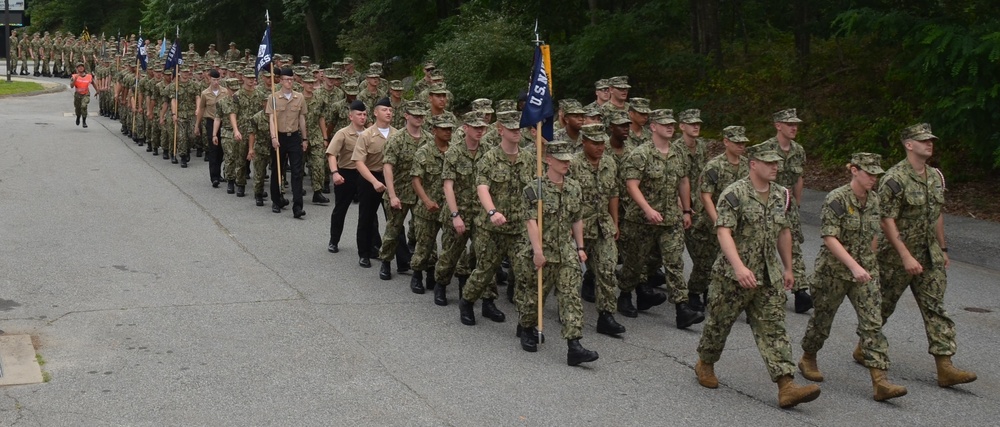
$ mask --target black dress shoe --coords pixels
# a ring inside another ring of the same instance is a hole
[[[272,204],[272,212],[275,213],[281,213],[281,207],[277,205]]]
[[[212,180],[212,187],[214,188],[218,188],[220,184],[220,181],[218,180]],[[280,210],[280,207],[279,208]]]
[[[369,268],[371,267],[371,263],[370,258],[363,257],[359,259],[359,266],[363,267],[364,268]]]
[[[380,280],[389,280],[392,278],[391,271],[391,266],[390,262],[386,261],[382,261],[380,266],[379,275]]]
[[[183,168],[187,168],[188,166],[188,160],[187,156],[183,155],[182,155],[180,159],[180,167]]]
[[[313,195],[312,202],[315,204],[326,204],[330,202],[329,198],[325,197],[321,192],[314,192],[314,197]]]
[[[425,294],[425,288],[423,282],[423,271],[415,271],[411,277],[410,288],[413,293],[418,294]]]
[[[501,323],[505,321],[505,314],[498,309],[495,304],[493,299],[484,299],[482,303],[482,313],[483,317],[488,318],[494,321],[494,322]]]
[[[638,317],[638,312],[632,302],[632,293],[622,291],[619,296],[617,300],[617,308],[618,312],[624,316],[632,318]]]
[[[334,243],[330,243],[328,246],[328,252],[334,253],[338,253],[339,251],[338,245]]]
[[[289,200],[283,197],[280,199],[279,200],[279,205],[283,208],[289,205],[290,204]]]
[[[295,219],[299,219],[305,216],[306,212],[300,207],[293,207],[293,216]]]
[[[227,182],[227,191],[226,189],[227,194],[235,194],[235,183],[232,179]]]
[[[446,289],[447,286],[439,285],[434,288],[434,303],[439,306],[447,306],[448,304]]]
[[[171,159],[168,151],[166,148],[164,148],[162,158],[165,160]]]
[[[466,300],[460,297],[459,299],[460,319],[462,324],[471,326],[476,324],[476,321],[474,311],[474,303]]]
[[[175,156],[171,156],[171,163],[174,164],[178,164],[179,162],[178,158]]]

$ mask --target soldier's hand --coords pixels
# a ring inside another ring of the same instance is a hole
[[[219,145],[219,141],[218,136],[213,135],[212,140],[212,144],[217,146]]]
[[[754,274],[751,270],[744,266],[738,268],[734,267],[734,272],[737,280],[739,284],[742,288],[749,289],[755,288],[757,285],[757,281]]]
[[[238,131],[240,130],[234,130],[234,139],[237,141],[242,141],[242,134]]]
[[[430,203],[424,202],[425,207],[428,211],[433,212],[437,212],[440,210],[440,206],[435,202],[434,201],[430,201]]]
[[[792,289],[795,280],[793,270],[787,268],[783,273],[783,280],[784,290],[788,291]]]
[[[456,217],[452,219],[454,228],[455,228],[457,234],[461,235],[465,233],[466,229],[464,222],[461,217]]]
[[[536,269],[540,269],[544,267],[546,263],[546,259],[544,255],[539,251],[540,252],[535,252],[533,255],[533,262]]]
[[[201,135],[201,130],[199,126],[197,125],[195,125],[194,134],[196,137],[200,137]]]
[[[616,224],[615,229],[614,240],[616,240],[616,241],[620,239],[621,233],[620,227]]]
[[[579,250],[578,249],[577,254],[578,252],[579,262],[584,263],[587,261],[588,257],[587,258],[587,253],[583,250]]]
[[[685,230],[689,229],[692,225],[692,221],[691,216],[687,214],[683,214],[682,217],[682,225]]]
[[[385,192],[386,190],[386,186],[380,182],[376,181],[376,182],[373,186],[376,192],[381,193]]]
[[[950,266],[950,259],[947,253],[943,253],[944,261],[944,265],[945,269],[949,268]]]
[[[163,117],[161,117],[159,121],[160,125],[164,125],[165,123],[165,118]]]
[[[908,255],[902,259],[903,265],[906,272],[911,275],[920,275],[923,271],[923,267],[912,255]]]
[[[338,173],[333,175],[333,177],[332,182],[333,182],[335,186],[343,184],[346,180],[340,175],[342,174]]]
[[[255,152],[252,148],[248,150],[248,153],[246,158],[248,161],[252,161],[256,157]]]
[[[644,213],[648,222],[655,225],[662,223],[663,217],[661,213],[652,209],[650,209]]]
[[[308,141],[304,140],[303,139],[302,146],[303,153],[308,152]]]
[[[857,265],[857,269],[852,269],[851,271],[854,278],[856,282],[861,283],[865,283],[869,282],[872,278],[868,271],[861,267]]]
[[[504,215],[498,211],[491,216],[489,218],[491,222],[492,223],[497,226],[501,226],[505,224],[507,221]]]
[[[390,197],[390,207],[397,210],[401,209],[401,202],[399,198],[397,197]]]

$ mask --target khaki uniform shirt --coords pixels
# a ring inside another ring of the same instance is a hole
[[[383,169],[385,145],[388,139],[393,137],[397,130],[390,126],[389,131],[388,138],[383,136],[375,124],[360,133],[353,153],[351,157],[352,161],[363,161],[367,168],[373,172],[379,172]]]
[[[211,88],[204,89],[200,94],[200,107],[202,111],[203,117],[210,118],[214,120],[219,118],[216,109],[216,105],[220,97],[227,96],[229,91],[226,87],[219,86],[217,93],[214,93]]]
[[[308,115],[308,108],[304,96],[298,92],[292,91],[288,98],[281,92],[277,92],[269,98],[264,110],[268,115],[275,114],[276,116],[277,131],[280,133],[287,133],[300,131],[299,126],[299,118]]]
[[[337,156],[337,161],[338,169],[348,169],[352,170],[357,169],[352,158],[360,132],[354,130],[353,125],[348,125],[335,133],[326,151],[327,155],[333,155]]]

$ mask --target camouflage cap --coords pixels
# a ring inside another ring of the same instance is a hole
[[[750,141],[745,135],[745,127],[741,126],[728,126],[723,129],[722,133],[724,138],[732,142],[739,143],[746,143]]]
[[[305,75],[302,79],[302,82],[305,83],[314,83],[317,81],[316,80],[313,76],[309,75]],[[305,86],[310,88],[313,86]]]
[[[430,118],[430,124],[432,127],[445,128],[454,128],[455,126],[449,115],[444,114],[440,114]]]
[[[481,112],[485,114],[492,114],[496,111],[492,108],[492,101],[487,98],[480,98],[473,101],[472,100],[471,107],[473,110]]]
[[[584,109],[580,102],[575,99],[566,98],[559,101],[559,107],[563,114],[584,114]]]
[[[437,81],[444,80],[444,75],[442,70],[435,68],[435,69],[431,71],[431,77],[432,81]]]
[[[174,74],[174,69],[172,68],[168,68],[163,71],[163,74],[167,76],[173,76]]]
[[[226,87],[232,90],[234,90],[238,89],[241,83],[239,79],[233,78],[228,78],[224,80]]]
[[[299,62],[303,64],[311,63],[311,58],[308,56],[301,56]]]
[[[480,112],[474,111],[463,114],[463,124],[474,127],[484,127],[488,125],[485,120],[484,114]]]
[[[507,129],[515,130],[521,128],[520,123],[521,117],[521,113],[517,111],[502,111],[497,114],[497,122],[502,126]]]
[[[429,114],[429,104],[424,101],[418,101],[414,100],[412,101],[405,101],[403,105],[403,111],[408,114],[415,116],[425,116]]]
[[[689,109],[683,111],[678,114],[678,121],[681,123],[687,124],[702,123],[702,120],[700,118],[700,109]]]
[[[658,124],[663,125],[676,124],[677,122],[674,117],[672,109],[659,109],[653,110],[650,114],[650,120]]]
[[[630,98],[630,109],[634,110],[641,114],[650,114],[651,112],[649,107],[650,103],[650,100],[645,98]]]
[[[747,154],[750,159],[769,163],[782,161],[782,158],[777,151],[773,150],[768,150],[755,149],[751,150],[747,150],[748,152]]]
[[[796,113],[796,109],[792,108],[779,111],[773,114],[773,122],[778,123],[801,123],[802,121],[797,117]]]
[[[517,111],[517,101],[512,99],[505,99],[503,100],[499,100],[497,104],[498,106],[496,110],[499,111]]]
[[[617,76],[609,79],[609,86],[614,87],[620,89],[627,89],[631,87],[628,83],[628,76]]]
[[[428,60],[428,61],[425,62],[423,68],[425,70],[431,70],[436,68],[436,67],[433,61]]]
[[[624,111],[616,111],[610,111],[607,116],[609,123],[616,125],[626,124],[630,124],[631,120],[628,116]]]
[[[901,133],[901,140],[904,141],[908,140],[923,141],[929,140],[931,139],[936,140],[939,138],[932,134],[931,125],[927,123],[922,123],[906,127]]]
[[[215,48],[216,45],[214,44],[209,44],[209,48],[212,49],[210,48]]]
[[[883,174],[885,172],[881,165],[881,155],[872,153],[861,152],[852,154],[851,163],[861,169],[870,174],[875,175]]]
[[[343,59],[343,63],[346,65],[350,64],[354,64],[354,60],[352,57],[346,56]]]
[[[331,79],[343,79],[343,77],[340,71],[334,68],[329,68],[324,70],[324,76]]]
[[[552,156],[554,158],[563,161],[571,161],[575,155],[573,146],[567,142],[563,141],[550,141],[545,144],[545,149],[546,155]]]
[[[583,138],[594,142],[605,143],[609,138],[605,126],[599,123],[593,123],[582,126],[580,131]]]
[[[609,88],[609,79],[600,79],[595,82],[595,90],[600,90]]]
[[[588,106],[584,108],[584,116],[588,117],[603,116],[603,114],[600,108],[592,105],[588,105]]]
[[[436,82],[431,84],[428,89],[428,93],[433,94],[448,94],[447,88],[445,83],[440,82]]]
[[[343,85],[343,89],[346,94],[356,96],[359,94],[359,88],[357,83],[353,81],[349,81]]]
[[[365,77],[380,77],[383,71],[381,63],[377,62],[371,63]]]
[[[85,65],[81,62],[76,62],[75,67],[84,67]]]
[[[403,83],[399,80],[393,80],[389,82],[389,89],[392,90],[400,91],[404,90]]]
[[[243,74],[242,74],[244,78],[252,78],[250,79],[256,78],[256,76],[253,69],[246,69],[248,70],[244,70]]]
[[[194,49],[194,45],[195,47],[194,43],[189,43],[189,46],[188,44],[189,49]]]

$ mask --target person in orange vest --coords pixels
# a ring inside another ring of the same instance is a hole
[[[92,87],[97,90],[92,74],[88,74],[83,63],[79,61],[76,65],[76,73],[72,77],[70,86],[75,89],[74,96],[74,105],[76,116],[76,125],[80,125],[82,120],[82,126],[87,129],[87,107],[90,101],[90,88]]]

